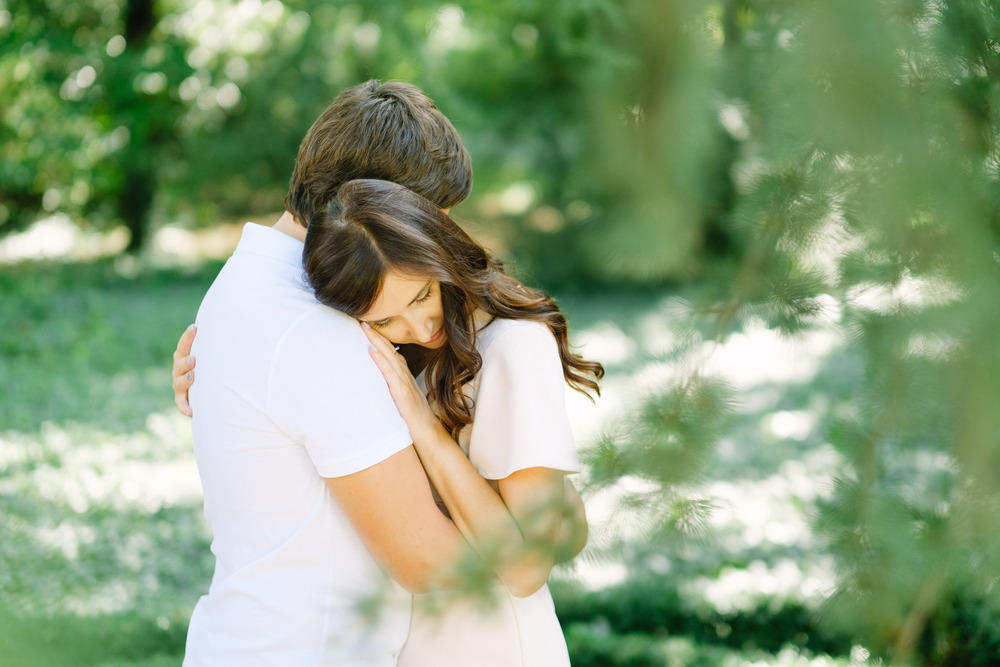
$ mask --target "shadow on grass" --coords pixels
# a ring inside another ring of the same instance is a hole
[[[201,299],[220,267],[218,263],[205,264],[195,269],[145,269],[127,277],[109,259],[88,263],[30,262],[0,267],[0,320],[5,324],[0,330],[0,430],[32,431],[44,422],[80,421],[108,431],[126,432],[144,428],[147,414],[171,409],[170,376],[171,356],[179,336],[194,318]]]
[[[0,601],[0,665],[116,667],[123,664],[162,667],[180,664],[190,609],[204,590],[211,572],[211,559],[199,501],[181,499],[169,490],[190,463],[185,424],[168,424],[174,410],[170,388],[171,355],[179,336],[190,321],[221,264],[208,263],[196,268],[143,268],[123,273],[111,259],[92,262],[28,262],[0,267],[0,455]]]
[[[179,666],[184,649],[186,625],[171,625],[165,628],[156,619],[144,618],[134,613],[82,616],[65,614],[46,617],[24,617],[0,608],[0,625],[4,630],[0,635],[0,664],[21,667],[110,667],[118,665],[153,667]],[[114,660],[109,663],[109,656],[114,656]]]

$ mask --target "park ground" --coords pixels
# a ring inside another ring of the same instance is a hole
[[[173,228],[161,230],[143,261],[106,257],[122,241],[113,235],[88,235],[54,220],[0,244],[0,526],[0,591],[7,630],[0,639],[0,664],[171,667],[180,663],[187,620],[196,599],[207,587],[212,567],[187,419],[174,409],[170,387],[170,356],[178,336],[194,317],[201,298],[238,235],[239,224],[197,234]],[[856,367],[832,323],[793,340],[751,323],[722,344],[705,343],[697,356],[706,372],[726,379],[737,398],[735,423],[720,441],[700,480],[679,491],[709,507],[707,523],[688,540],[665,546],[651,538],[642,508],[623,509],[620,499],[642,490],[643,481],[629,477],[587,496],[592,527],[592,542],[574,564],[555,574],[553,588],[576,666],[819,665],[864,664],[865,649],[817,630],[824,599],[834,588],[832,564],[809,529],[817,504],[829,494],[839,459],[820,435],[828,406],[815,397],[843,391]],[[581,450],[627,426],[636,406],[681,371],[669,352],[677,342],[685,295],[651,290],[622,289],[591,292],[564,290],[555,295],[571,319],[575,344],[584,356],[602,361],[609,372],[596,405],[572,394],[568,400]]]

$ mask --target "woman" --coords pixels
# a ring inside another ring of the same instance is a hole
[[[335,199],[309,221],[303,263],[319,301],[359,319],[372,344],[371,352],[410,431],[416,451],[446,510],[467,540],[491,567],[501,584],[492,607],[448,593],[417,596],[409,637],[398,664],[408,667],[481,665],[550,667],[569,664],[565,644],[545,582],[554,564],[578,552],[586,538],[585,518],[566,521],[566,505],[583,507],[564,475],[580,470],[564,401],[564,381],[581,392],[596,392],[604,368],[569,351],[566,320],[550,297],[525,287],[502,271],[504,267],[431,202],[392,182],[364,179],[344,183]]]

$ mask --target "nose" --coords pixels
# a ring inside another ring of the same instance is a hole
[[[419,343],[428,342],[435,332],[433,318],[427,313],[417,310],[409,319],[409,325],[412,338]]]

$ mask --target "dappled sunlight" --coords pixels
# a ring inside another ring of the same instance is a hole
[[[649,480],[633,475],[626,475],[617,480],[610,487],[596,491],[587,497],[587,514],[591,529],[591,545],[596,546],[607,546],[619,541],[629,542],[643,539],[651,528],[656,526],[657,508],[653,502],[641,504],[632,501],[636,498],[662,498],[659,485]]]
[[[136,433],[111,433],[83,425],[60,426],[50,423],[43,423],[38,434],[7,432],[0,437],[0,460],[10,470],[21,471],[7,476],[0,483],[0,490],[5,492],[20,488],[32,488],[42,499],[65,504],[76,513],[85,513],[94,505],[152,513],[167,505],[200,501],[201,489],[190,445],[190,428],[187,417],[154,413],[147,418],[148,430]]]
[[[724,378],[739,389],[746,390],[768,383],[804,383],[814,378],[826,357],[845,342],[843,333],[832,327],[808,331],[793,338],[767,328],[762,324],[749,324],[742,332],[733,334],[720,343],[706,342],[702,351],[705,361],[703,371]]]
[[[963,296],[962,288],[946,278],[939,276],[916,276],[907,268],[896,284],[865,282],[854,285],[847,291],[846,300],[852,307],[877,313],[888,314],[905,309],[917,310],[931,306],[939,306],[954,302]]]
[[[0,239],[0,265],[32,260],[88,261],[100,258],[118,256],[128,244],[128,231],[122,226],[108,232],[84,230],[64,215],[54,215],[38,221],[22,232],[10,234]],[[153,232],[149,246],[144,250],[143,257],[150,266],[196,266],[207,260],[219,260],[228,258],[237,245],[244,223],[220,223],[210,228],[193,230],[174,225],[166,225]],[[262,217],[261,222],[277,220],[279,213]]]
[[[183,628],[213,566],[187,421],[170,405],[169,355],[247,219],[272,224],[303,132],[338,91],[369,78],[412,81],[453,121],[475,164],[475,187],[465,205],[471,230],[531,284],[555,292],[575,328],[571,340],[582,357],[604,363],[607,374],[596,402],[568,389],[566,401],[585,470],[573,477],[586,499],[592,527],[589,548],[558,575],[578,578],[587,610],[566,632],[574,665],[718,665],[725,667],[991,663],[1000,651],[996,528],[1000,486],[999,197],[1000,24],[996,2],[703,2],[341,3],[241,0],[92,2],[0,0],[0,88],[4,93],[0,217],[0,617],[67,612],[34,635],[12,631],[32,652],[55,637],[75,657],[84,635],[96,636],[90,659],[40,659],[38,664],[121,665],[183,651]],[[174,629],[171,641],[151,647],[157,627]],[[99,620],[73,636],[65,620]],[[125,612],[96,635],[106,612]]]
[[[762,420],[762,426],[772,436],[779,439],[787,439],[803,441],[811,434],[816,426],[817,418],[812,412],[800,410],[794,411],[780,410],[768,414]]]
[[[693,599],[700,599],[711,608],[726,615],[741,612],[749,612],[761,605],[768,605],[774,600],[797,603],[812,607],[817,607],[834,588],[832,557],[824,556],[806,560],[795,560],[786,558],[770,562],[755,559],[745,567],[726,566],[716,575],[698,577],[682,586],[683,593]]]
[[[190,445],[189,420],[178,414],[154,413],[148,416],[146,430],[128,433],[109,432],[86,424],[42,424],[37,433],[9,431],[0,434],[0,462],[7,474],[0,481],[0,496],[17,501],[6,503],[0,517],[11,539],[0,547],[0,558],[26,565],[32,558],[46,564],[25,589],[15,583],[22,574],[5,583],[5,597],[24,609],[39,612],[67,612],[87,615],[114,613],[141,605],[148,612],[170,616],[192,604],[187,591],[175,589],[178,577],[199,581],[207,575],[202,551],[206,551],[207,530],[200,517],[201,489]]]
[[[789,646],[781,649],[775,656],[769,656],[758,660],[738,658],[723,661],[720,667],[841,667],[849,664],[856,667],[866,664],[862,661],[838,659],[827,655],[814,656],[811,652]]]
[[[604,363],[607,374],[601,384],[601,396],[594,401],[576,391],[567,390],[567,408],[578,446],[582,448],[594,440],[607,423],[627,407],[629,398],[628,386],[632,380],[630,374],[616,372],[614,366],[631,358],[636,354],[637,348],[635,341],[618,327],[609,322],[599,322],[594,326],[574,332],[571,337],[575,351],[583,357]]]
[[[768,411],[763,417],[763,427],[772,437],[804,440],[816,425],[816,415],[806,411],[770,410],[776,398],[772,388],[806,383],[814,379],[829,356],[845,344],[844,332],[832,324],[790,337],[776,332],[759,323],[751,323],[741,332],[732,334],[720,342],[704,341],[690,354],[682,354],[675,359],[667,356],[691,337],[689,322],[671,320],[673,316],[684,317],[675,309],[662,308],[643,315],[636,330],[625,331],[613,322],[603,321],[575,333],[573,340],[582,355],[605,363],[607,372],[596,408],[570,394],[571,415],[584,436],[582,444],[620,415],[672,381],[695,374],[722,378],[737,390],[737,407],[741,412]]]
[[[599,590],[620,584],[627,580],[629,572],[627,567],[620,562],[609,558],[597,558],[586,552],[572,562],[571,577],[582,582],[589,590]]]
[[[82,230],[77,224],[64,215],[59,214],[40,220],[23,232],[11,234],[0,239],[0,265],[26,260],[55,259],[67,259],[84,260],[102,256],[115,255],[125,248],[128,238],[128,232],[122,227],[108,233],[102,233]]]
[[[159,229],[152,239],[151,250],[153,254],[161,259],[161,263],[197,264],[207,259],[227,259],[236,247],[245,225],[241,223],[218,224],[209,229],[199,230],[190,230],[172,225]],[[260,219],[261,223],[277,220],[279,213]]]
[[[711,552],[710,560],[732,557],[739,563],[742,554],[758,554],[751,564],[723,565],[719,571],[691,578],[682,588],[682,595],[695,609],[707,606],[724,613],[740,613],[781,599],[814,608],[835,588],[834,570],[810,524],[818,501],[831,495],[840,460],[833,447],[823,444],[827,402],[812,402],[806,407],[791,408],[780,401],[789,388],[814,382],[831,356],[846,344],[835,310],[827,310],[826,322],[794,336],[780,334],[755,321],[720,342],[704,341],[692,345],[690,310],[667,298],[662,307],[643,314],[636,327],[627,331],[612,321],[601,321],[577,334],[583,356],[610,362],[598,405],[571,411],[578,434],[582,448],[616,429],[622,416],[668,385],[697,374],[723,378],[735,389],[736,413],[743,416],[745,425],[718,442],[718,457],[726,463],[706,478],[677,493],[700,496],[711,507],[707,525],[696,543]],[[599,557],[602,550],[614,544],[643,542],[662,522],[665,490],[650,480],[628,476],[586,497],[592,536],[589,551],[572,570],[591,591],[624,582],[630,572],[615,559]],[[788,664],[810,664],[803,658],[789,659]]]
[[[638,347],[635,340],[615,325],[609,322],[600,322],[595,325],[576,334],[574,340],[574,345],[580,348],[585,357],[599,360],[607,366],[623,363],[635,354]]]

